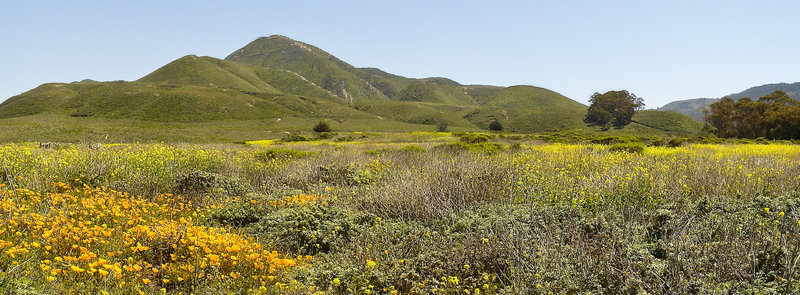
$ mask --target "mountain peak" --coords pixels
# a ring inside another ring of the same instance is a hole
[[[267,40],[272,39],[283,39],[295,41],[287,36],[276,34],[265,37],[260,37],[256,40],[263,39]]]
[[[224,59],[226,60],[241,61],[249,57],[267,55],[290,51],[298,51],[319,54],[327,58],[331,56],[330,54],[305,43],[291,39],[291,38],[281,35],[273,35],[266,37],[260,37],[249,43],[244,47],[232,53]]]
[[[273,35],[268,37],[261,37],[230,54],[225,60],[238,62],[266,68],[287,70],[297,74],[330,92],[347,102],[375,99],[385,100],[389,99],[374,86],[363,78],[370,75],[361,71],[323,50],[306,43],[300,42],[281,35]]]

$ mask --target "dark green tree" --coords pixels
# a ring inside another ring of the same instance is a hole
[[[736,111],[733,120],[737,126],[737,136],[745,138],[755,138],[764,136],[765,132],[762,120],[762,115],[765,109],[765,104],[754,101],[747,97],[738,100],[735,105]]]
[[[320,121],[320,122],[316,124],[313,128],[313,131],[319,133],[327,132],[331,132],[331,129],[329,125],[324,121]]]
[[[609,91],[603,94],[597,93],[593,94],[590,100],[590,106],[584,121],[593,125],[603,126],[603,129],[606,130],[612,125],[619,128],[629,124],[636,110],[641,110],[644,106],[643,100],[632,93],[624,90],[618,91]]]
[[[436,131],[439,132],[445,132],[448,130],[449,122],[445,120],[439,120],[436,124]]]
[[[778,90],[755,101],[746,97],[736,101],[727,97],[710,105],[706,115],[706,123],[715,128],[718,136],[723,137],[753,138],[762,137],[773,139],[800,139],[800,102],[789,97],[785,92]]]
[[[495,119],[488,125],[489,130],[494,131],[502,131],[504,127],[503,126],[499,121]]]
[[[788,96],[785,92],[779,90],[760,98],[758,102],[767,104],[762,117],[763,130],[766,130],[766,138],[781,139],[796,139],[800,138],[800,102]]]
[[[737,134],[737,123],[733,121],[736,111],[736,102],[729,97],[725,97],[720,100],[709,105],[709,109],[705,110],[706,115],[705,119],[707,123],[715,128],[718,136],[723,137],[735,137]]]

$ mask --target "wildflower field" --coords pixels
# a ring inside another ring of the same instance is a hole
[[[644,146],[629,148],[598,144],[547,144],[531,141],[476,140],[471,134],[449,143],[443,136],[420,142],[296,142],[262,141],[249,145],[116,144],[94,149],[79,144],[43,149],[33,144],[0,145],[0,292],[4,294],[565,294],[786,294],[800,291],[800,145],[785,143],[749,144],[691,144],[675,147]]]

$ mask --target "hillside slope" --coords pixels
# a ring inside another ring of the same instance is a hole
[[[685,134],[696,134],[701,132],[704,124],[686,115],[680,113],[669,111],[664,111],[644,110],[642,111],[637,111],[633,118],[633,122],[662,131]]]
[[[68,84],[62,83],[46,84],[27,92],[9,99],[0,106],[0,118],[17,117],[42,113],[66,114],[75,117],[98,117],[114,119],[132,119],[169,122],[199,122],[215,120],[241,120],[275,118],[287,116],[310,117],[351,117],[370,118],[374,116],[325,99],[275,93],[257,93],[188,85],[184,86],[166,85],[138,82],[81,82]]]
[[[752,87],[744,91],[719,97],[729,97],[735,100],[748,97],[754,100],[772,93],[777,90],[781,90],[787,93],[792,98],[800,100],[800,82],[794,83],[780,83],[768,84]],[[703,110],[713,103],[719,100],[711,98],[696,98],[698,99],[679,100],[671,102],[657,109],[660,111],[673,111],[687,115],[699,121],[704,121],[705,114]]]
[[[741,92],[732,94],[726,96],[737,100],[741,98],[748,97],[754,100],[772,93],[777,90],[781,90],[787,93],[790,97],[800,101],[800,82],[795,83],[781,83],[767,84],[750,88]]]
[[[579,129],[585,127],[583,121],[588,107],[555,92],[542,88],[531,86],[522,85],[502,88],[498,87],[477,86],[470,89],[470,94],[482,105],[492,107],[501,111],[501,114],[474,114],[473,117],[490,117],[486,124],[492,119],[497,119],[506,126],[508,130],[516,132],[544,132]]]
[[[352,102],[364,100],[385,100],[389,98],[371,84],[366,82],[354,72],[361,71],[330,54],[320,49],[308,44],[293,40],[283,36],[275,35],[272,36],[259,38],[226,57],[225,60],[239,62],[262,67],[287,70],[299,74],[312,82],[333,93],[338,97],[347,102]],[[368,72],[361,74],[365,77],[369,76]]]
[[[657,109],[659,111],[668,111],[680,113],[688,116],[700,122],[704,121],[705,115],[704,110],[711,104],[719,100],[718,99],[708,98],[696,98],[698,99],[693,99],[674,101],[667,104]]]
[[[138,82],[177,86],[199,86],[220,89],[237,90],[262,94],[288,94],[324,98],[334,101],[341,102],[338,97],[298,74],[287,70],[273,69],[222,60],[211,57],[199,57],[190,54],[166,65],[138,80]]]
[[[227,62],[209,57],[198,57],[193,55],[189,55],[178,59],[137,80],[140,82],[147,83],[155,83],[165,85],[188,86],[204,86],[214,88],[222,88],[273,93],[279,93],[276,89],[264,81],[256,74],[254,69],[242,64]]]

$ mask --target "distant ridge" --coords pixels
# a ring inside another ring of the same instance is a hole
[[[709,105],[719,100],[715,98],[699,98],[695,99],[681,100],[671,102],[657,109],[657,110],[662,111],[670,111],[680,113],[688,116],[698,121],[704,121],[705,114],[704,109]]]
[[[800,82],[795,83],[780,83],[766,84],[749,88],[741,92],[727,95],[719,97],[729,97],[737,100],[746,97],[756,100],[761,97],[765,96],[779,90],[786,92],[789,96],[800,101]],[[672,111],[684,114],[699,121],[704,121],[705,114],[703,110],[713,103],[719,100],[719,98],[696,98],[698,99],[679,100],[671,102],[657,109],[661,111]]]
[[[800,99],[800,82],[796,82],[794,83],[781,83],[767,84],[750,88],[741,92],[727,95],[726,96],[732,98],[736,100],[740,99],[744,97],[750,97],[754,100],[772,93],[777,90],[781,90],[787,93],[791,97],[795,99]]]

